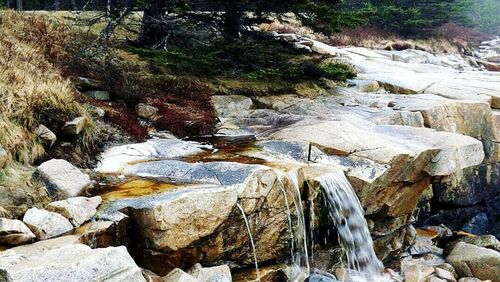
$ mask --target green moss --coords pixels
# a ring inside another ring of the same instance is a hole
[[[342,63],[327,63],[329,64],[320,65],[319,68],[322,73],[322,77],[338,81],[346,81],[346,80],[355,78],[357,74],[356,73],[354,69],[350,66],[346,64]]]
[[[349,79],[355,78],[357,74],[353,67],[347,64],[340,62],[328,62],[324,63],[310,62],[306,62],[303,67],[304,69],[304,74],[310,77],[315,78],[325,78],[333,80],[338,81],[344,82]]]

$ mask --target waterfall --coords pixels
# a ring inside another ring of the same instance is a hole
[[[294,243],[295,239],[294,238],[294,234],[291,216],[290,205],[289,207],[288,197],[286,191],[285,186],[281,178],[279,179],[281,184],[280,188],[283,194],[287,211],[287,217],[289,226],[289,230],[291,239],[291,244],[290,253],[292,258],[294,258],[294,251],[295,253]]]
[[[300,281],[309,275],[310,271],[307,244],[305,221],[302,204],[301,194],[299,184],[298,175],[296,171],[293,171],[287,174],[283,174],[279,173],[278,181],[281,183],[280,187],[284,197],[287,213],[289,225],[291,243],[290,254],[291,252],[292,264],[289,274],[289,278],[293,281]],[[285,179],[290,183],[293,188],[293,201],[297,218],[297,222],[294,229],[292,222],[290,208],[286,190]]]
[[[288,173],[288,178],[293,186],[294,190],[294,206],[295,206],[298,219],[295,233],[297,238],[298,243],[296,254],[294,259],[299,267],[305,266],[306,270],[306,274],[310,274],[309,258],[307,244],[306,226],[305,221],[304,213],[302,203],[301,193],[299,183],[298,175],[297,171],[292,171]],[[301,248],[298,247],[301,246]]]
[[[383,269],[383,265],[377,257],[373,248],[373,241],[371,237],[361,204],[352,187],[343,172],[328,174],[321,176],[316,179],[323,188],[330,216],[336,226],[340,243],[346,253],[347,261],[347,267],[353,272],[349,275],[360,277],[354,280],[352,276],[350,281],[378,281],[385,280],[380,276]]]
[[[243,218],[245,222],[246,227],[251,244],[252,249],[253,253],[254,260],[257,276],[257,280],[260,281],[261,281],[260,276],[260,272],[259,272],[257,256],[256,252],[255,243],[253,239],[253,236],[250,227],[248,219],[244,211],[244,210],[238,202],[236,205],[238,205],[237,206],[241,212]]]
[[[315,209],[314,202],[311,198],[311,201],[309,202],[310,208],[310,216],[309,214],[310,222],[309,230],[310,228],[310,247],[311,245],[310,252],[310,259],[311,263],[314,263],[314,246],[315,238],[314,236],[315,224],[314,220],[313,220],[315,216],[314,213]]]

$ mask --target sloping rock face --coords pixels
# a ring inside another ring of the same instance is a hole
[[[74,281],[145,281],[140,269],[135,263],[128,253],[125,247],[111,247],[103,249],[92,249],[85,245],[78,244],[76,245],[70,245],[26,256],[17,254],[13,251],[8,251],[0,253],[0,280],[3,281]]]
[[[320,49],[322,54],[337,54],[339,58],[353,64],[359,72],[357,84],[363,85],[363,81],[376,81],[384,88],[374,93],[359,93],[360,87],[337,90],[337,98],[325,97],[309,101],[300,98],[278,97],[258,98],[269,108],[277,109],[278,104],[288,114],[308,115],[340,120],[348,116],[381,124],[391,124],[418,127],[428,127],[436,130],[456,133],[472,137],[482,142],[485,157],[482,163],[450,174],[443,177],[432,177],[434,211],[446,206],[446,212],[473,205],[480,206],[472,217],[461,217],[461,221],[468,222],[484,211],[490,223],[487,231],[500,235],[500,227],[493,223],[500,214],[497,204],[499,195],[500,152],[498,116],[500,79],[500,73],[482,71],[470,66],[460,57],[433,55],[417,50],[393,51],[370,50],[363,48],[336,48],[314,41],[315,49]],[[431,204],[427,200],[426,207]],[[319,106],[319,100],[324,104]],[[479,231],[486,232],[486,228]]]
[[[347,48],[335,48],[318,42],[314,43],[322,46],[326,52],[337,54],[351,63],[360,71],[359,78],[377,81],[393,93],[410,94],[424,93],[435,94],[447,98],[461,100],[470,100],[486,102],[496,109],[500,108],[500,95],[497,90],[497,86],[500,81],[500,74],[493,72],[478,72],[471,69],[461,70],[459,65],[448,64],[438,60],[422,60],[418,62],[407,63],[413,58],[418,59],[422,54],[412,54],[414,50],[404,52],[394,51],[371,50],[357,47]],[[408,59],[402,62],[397,57],[403,53]]]
[[[339,88],[334,96],[322,96],[311,99],[290,95],[258,98],[257,104],[267,109],[251,109],[245,112],[240,111],[230,114],[226,110],[220,133],[227,134],[226,128],[232,128],[233,132],[244,131],[253,133],[265,140],[257,143],[264,152],[248,154],[274,160],[278,156],[304,162],[329,164],[343,169],[354,187],[374,227],[375,244],[386,251],[378,252],[381,258],[387,259],[397,254],[415,235],[415,230],[408,224],[417,220],[413,215],[418,204],[424,214],[430,212],[430,204],[449,203],[450,199],[445,196],[451,194],[469,204],[476,204],[498,194],[498,154],[497,129],[494,112],[486,102],[471,100],[456,100],[433,94],[419,94],[405,95],[388,93],[383,89],[377,92],[362,93],[356,88]]]
[[[176,190],[156,195],[118,200],[109,204],[104,212],[110,213],[119,209],[130,216],[135,238],[130,246],[134,255],[141,263],[160,275],[165,275],[175,267],[184,268],[191,266],[198,262],[208,265],[213,265],[226,261],[232,261],[242,265],[253,264],[253,256],[250,242],[244,219],[247,216],[255,242],[259,247],[256,254],[259,261],[267,261],[281,258],[290,253],[284,250],[289,246],[289,225],[284,198],[286,192],[288,198],[293,199],[292,188],[284,189],[283,184],[278,175],[273,169],[264,166],[233,163],[201,163],[195,164],[171,160],[137,164],[125,169],[128,173],[134,175],[146,174],[150,176],[175,179],[179,181],[200,183],[179,185]],[[236,205],[242,206],[244,216]]]

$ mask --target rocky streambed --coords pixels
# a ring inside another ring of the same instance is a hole
[[[414,50],[384,51],[359,48],[336,48],[305,38],[279,36],[301,48],[346,60],[359,70],[358,78],[345,87],[333,87],[327,95],[308,97],[293,95],[254,97],[231,95],[212,97],[220,120],[217,135],[189,140],[180,140],[168,134],[157,134],[145,143],[111,146],[102,154],[100,163],[93,171],[84,173],[63,160],[51,160],[38,167],[36,176],[44,180],[54,201],[45,208],[28,210],[22,221],[2,219],[0,223],[0,242],[18,246],[0,253],[0,281],[249,281],[300,281],[309,276],[309,281],[457,281],[500,281],[499,225],[500,159],[500,73],[480,71],[458,56],[442,56]],[[391,268],[384,271],[378,259]]]

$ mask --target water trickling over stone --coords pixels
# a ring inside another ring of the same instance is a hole
[[[283,193],[286,206],[290,232],[290,239],[291,243],[290,250],[292,260],[292,264],[289,269],[289,278],[293,281],[298,281],[302,280],[309,275],[310,272],[306,233],[305,221],[299,184],[298,175],[296,171],[292,171],[287,174],[279,174],[280,187]],[[292,223],[290,207],[287,194],[287,187],[292,189],[293,195],[293,202],[297,219],[294,226]]]
[[[295,238],[294,234],[292,221],[291,216],[291,212],[287,194],[285,186],[282,179],[280,178],[281,185],[280,188],[283,194],[285,202],[289,229],[291,241],[290,253],[292,258],[294,257],[295,249]]]
[[[258,262],[257,258],[256,249],[248,219],[242,206],[238,203],[236,204],[240,211],[245,222],[245,223],[247,230],[253,253],[254,260],[257,276],[257,280],[261,282],[259,269],[258,266]]]
[[[381,273],[383,269],[383,265],[377,257],[373,248],[373,241],[371,237],[361,204],[348,180],[342,172],[338,172],[325,175],[318,177],[317,180],[323,188],[330,216],[336,226],[340,243],[346,253],[347,261],[347,267],[354,272],[356,276],[363,276],[357,281],[379,281],[383,280]]]
[[[302,203],[302,199],[300,190],[299,181],[298,175],[296,171],[291,171],[287,176],[291,183],[293,187],[294,191],[294,205],[296,209],[297,219],[297,223],[295,232],[297,240],[297,250],[295,253],[294,260],[297,265],[302,268],[305,268],[306,274],[310,274],[309,258],[307,244],[306,226]]]

